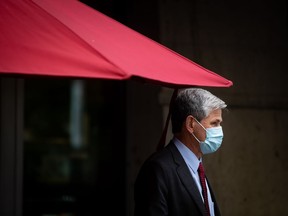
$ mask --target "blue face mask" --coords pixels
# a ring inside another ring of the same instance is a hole
[[[192,134],[196,140],[200,143],[200,148],[203,154],[207,154],[212,153],[218,150],[222,143],[223,137],[223,131],[221,126],[216,127],[206,128],[199,122],[195,119],[199,124],[206,132],[206,138],[204,141],[200,141],[192,132]]]

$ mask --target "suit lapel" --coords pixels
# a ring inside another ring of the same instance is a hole
[[[179,177],[181,180],[184,186],[190,195],[191,197],[196,203],[203,215],[205,215],[205,206],[204,206],[202,198],[200,194],[197,186],[183,158],[177,148],[172,141],[171,141],[167,147],[169,148],[174,158],[174,160],[178,167],[177,170]]]

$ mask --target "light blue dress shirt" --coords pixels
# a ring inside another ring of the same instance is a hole
[[[184,159],[187,165],[194,180],[195,181],[201,195],[203,202],[204,202],[203,196],[202,193],[202,189],[199,177],[197,170],[198,170],[199,164],[202,160],[202,158],[199,160],[193,152],[186,146],[180,141],[176,138],[174,136],[173,140],[177,148]],[[210,213],[211,216],[214,216],[214,204],[211,197],[210,190],[207,184],[207,181],[205,181],[206,183],[208,198]]]

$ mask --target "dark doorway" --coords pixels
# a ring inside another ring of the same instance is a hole
[[[68,216],[99,215],[102,211],[107,215],[125,215],[126,200],[125,195],[125,94],[125,82],[104,80],[86,80],[29,78],[25,80],[24,103],[24,170],[23,199],[23,216]],[[112,207],[117,204],[117,208]]]

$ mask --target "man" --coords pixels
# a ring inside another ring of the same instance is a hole
[[[223,135],[221,124],[222,120],[222,110],[226,108],[226,104],[220,99],[204,89],[196,88],[188,88],[179,92],[172,105],[171,110],[171,118],[173,138],[164,148],[150,156],[144,163],[140,170],[135,183],[134,193],[135,197],[135,216],[214,216],[219,216],[220,212],[210,185],[204,173],[198,173],[203,170],[202,163],[202,156],[216,151],[222,143]]]

